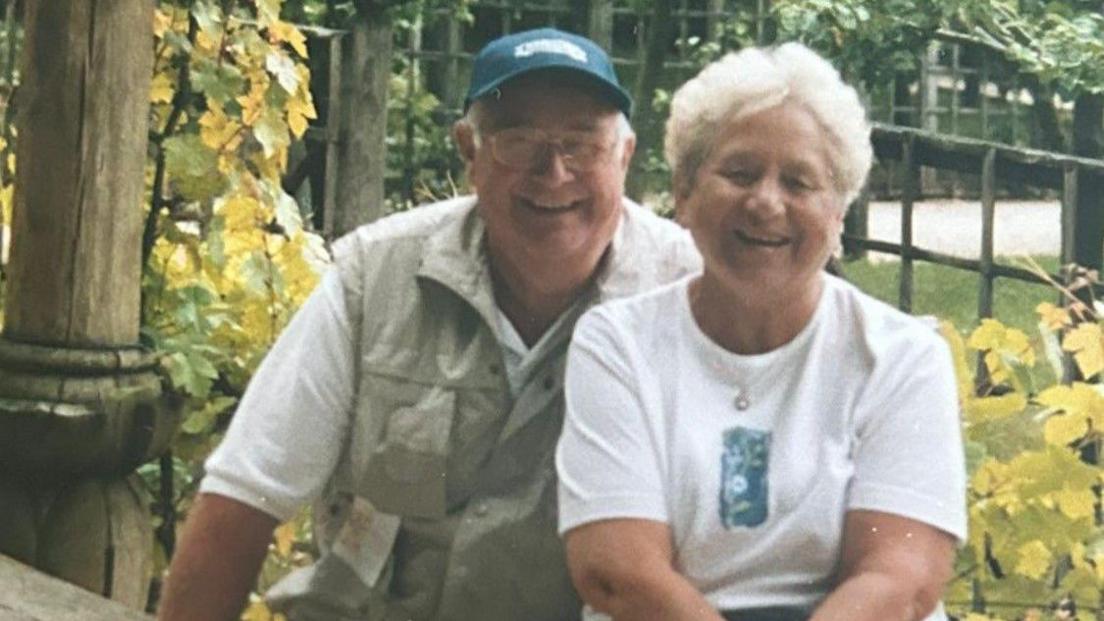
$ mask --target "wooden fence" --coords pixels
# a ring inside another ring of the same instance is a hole
[[[1104,201],[1104,161],[1088,159],[927,132],[918,129],[879,124],[875,127],[872,138],[876,156],[881,162],[896,161],[902,189],[900,244],[868,239],[863,230],[852,229],[844,234],[844,246],[847,251],[868,250],[893,254],[901,257],[898,304],[902,310],[912,311],[913,262],[923,261],[976,272],[978,276],[978,318],[992,317],[994,281],[1000,277],[1036,283],[1068,283],[1070,273],[1042,275],[1025,268],[998,262],[994,256],[994,225],[997,218],[996,195],[1000,182],[1015,182],[1059,193],[1061,205],[1061,235],[1060,260],[1063,265],[1075,264],[1100,269],[1104,249],[1104,228],[1101,224],[1104,204],[1095,205],[1095,210],[1078,209],[1078,192],[1090,192]],[[915,204],[919,197],[920,182],[924,167],[980,176],[981,191],[981,240],[977,259],[958,257],[915,246],[912,233]],[[1104,289],[1096,283],[1088,289],[1098,296]],[[861,204],[854,207],[862,212],[866,206]]]

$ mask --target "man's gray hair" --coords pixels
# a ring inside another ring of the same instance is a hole
[[[676,178],[693,185],[699,166],[704,162],[724,124],[789,101],[796,102],[809,110],[828,138],[830,170],[837,190],[847,205],[859,194],[872,164],[873,152],[870,140],[871,127],[857,92],[843,81],[839,73],[828,61],[800,43],[788,43],[772,48],[750,48],[727,55],[705,67],[701,72],[678,89],[673,97],[665,137],[665,157]]]
[[[468,124],[472,129],[476,147],[480,146],[482,133],[489,127],[493,127],[494,123],[487,118],[490,113],[482,101],[477,100],[471,105],[466,113],[458,122]],[[616,154],[619,158],[627,140],[636,134],[624,113],[617,112],[616,143]]]

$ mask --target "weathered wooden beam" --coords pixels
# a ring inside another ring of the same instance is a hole
[[[152,617],[123,606],[36,570],[0,554],[0,621],[152,621]]]
[[[0,344],[0,534],[0,553],[14,554],[45,572],[139,609],[145,608],[152,560],[148,499],[124,477],[138,464],[160,452],[170,439],[177,413],[163,400],[156,356],[138,346],[144,181],[153,41],[153,4],[147,0],[31,0],[25,5],[25,30],[11,255],[5,325]],[[132,618],[124,614],[67,613],[60,609],[56,613],[20,612],[21,619]]]
[[[148,122],[148,95],[154,60],[148,44],[136,44],[142,32],[152,37],[152,4],[140,1],[95,2],[84,0],[61,2],[39,0],[26,3],[17,149],[18,166],[14,201],[13,232],[4,332],[9,339],[40,344],[103,347],[138,344],[140,280],[132,274],[141,261],[140,246],[129,242],[143,229],[142,201]]]
[[[386,171],[386,143],[388,86],[391,72],[392,26],[390,19],[381,9],[369,14],[360,16],[350,32],[341,38],[339,101],[339,112],[331,120],[338,135],[335,157],[327,160],[327,186],[332,178],[333,201],[325,206],[333,218],[331,230],[326,232],[332,236],[338,236],[385,215],[384,182]]]
[[[1035,186],[1059,190],[1063,187],[1065,169],[1072,165],[1087,176],[1104,178],[1104,161],[1016,147],[993,142],[939,134],[909,128],[875,123],[872,135],[872,142],[878,159],[901,161],[904,141],[910,137],[914,145],[913,158],[919,165],[972,174],[981,174],[983,158],[991,148],[994,152],[995,175],[999,178],[1013,178]]]

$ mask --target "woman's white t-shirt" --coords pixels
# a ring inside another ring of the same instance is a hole
[[[844,517],[849,509],[870,509],[899,515],[935,526],[963,541],[966,535],[965,474],[955,380],[949,350],[932,324],[902,313],[862,293],[845,281],[826,275],[822,296],[810,323],[787,345],[760,355],[737,355],[722,348],[703,334],[690,313],[687,278],[649,293],[604,304],[589,311],[578,323],[569,354],[566,379],[566,419],[557,454],[561,533],[586,523],[609,518],[642,518],[666,523],[671,528],[678,570],[719,610],[782,606],[812,608],[827,594],[840,551]],[[735,405],[742,391],[748,400],[746,410]]]

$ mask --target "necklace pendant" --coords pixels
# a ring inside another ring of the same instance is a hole
[[[744,411],[748,409],[750,405],[750,401],[745,391],[740,389],[735,399],[735,407],[740,411]]]

